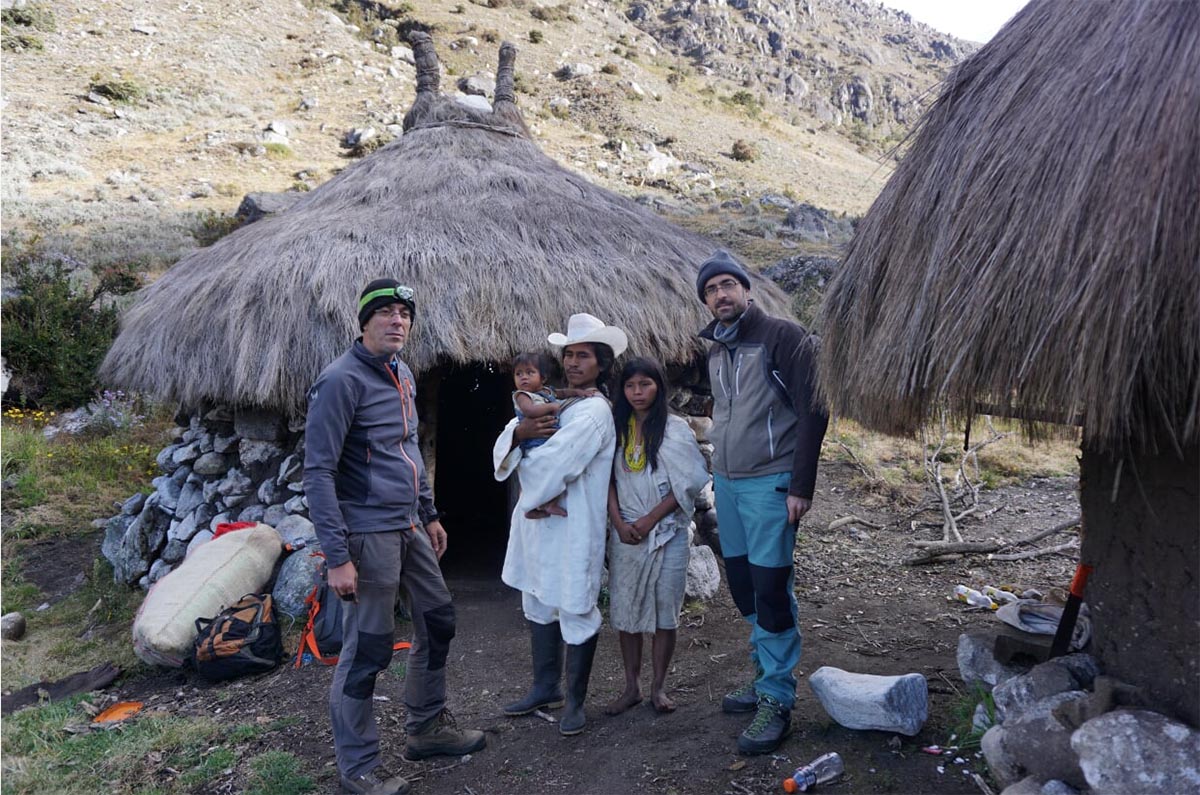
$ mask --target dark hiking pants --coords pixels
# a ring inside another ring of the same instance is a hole
[[[348,540],[350,554],[358,573],[358,603],[345,603],[342,649],[330,689],[330,712],[339,773],[349,778],[368,772],[379,764],[379,735],[373,713],[373,696],[377,675],[390,665],[394,641],[395,605],[399,588],[407,594],[413,625],[412,645],[407,664],[405,702],[407,710],[406,729],[410,734],[420,730],[441,712],[445,704],[445,667],[450,642],[455,632],[455,613],[435,555],[426,533],[421,529],[374,533],[350,533]]]

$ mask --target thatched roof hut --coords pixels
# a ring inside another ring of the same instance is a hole
[[[1064,420],[1085,411],[1085,435],[1096,445],[1118,448],[1132,439],[1157,440],[1160,428],[1180,443],[1200,440],[1200,15],[1200,4],[1181,2],[1041,2],[1034,0],[976,55],[959,66],[921,123],[901,164],[859,227],[842,268],[828,291],[822,314],[824,392],[839,412],[888,432],[911,433],[939,403],[967,413],[975,403],[1013,406],[1020,415]]]
[[[1082,414],[1081,502],[1085,527],[1081,558],[1096,569],[1085,593],[1093,615],[1093,650],[1109,673],[1145,687],[1149,704],[1200,723],[1200,364],[1200,4],[1193,2],[1067,2],[1032,0],[994,39],[956,69],[922,122],[903,161],[857,231],[822,308],[821,386],[836,411],[887,432],[911,432],[943,405],[965,416],[990,403],[996,412],[1037,420],[1061,421]]]
[[[404,120],[405,134],[309,193],[283,214],[251,224],[182,259],[143,293],[123,319],[122,331],[101,367],[107,382],[193,405],[211,402],[250,404],[302,414],[306,391],[321,369],[358,334],[354,305],[359,289],[372,278],[388,275],[416,288],[418,310],[414,336],[402,355],[418,374],[440,364],[507,361],[517,351],[545,349],[547,330],[560,329],[571,312],[587,311],[628,330],[632,351],[678,363],[692,360],[700,349],[695,333],[708,319],[693,287],[697,267],[716,245],[668,222],[637,203],[595,185],[551,160],[533,141],[513,100],[514,46],[502,45],[493,112],[470,109],[439,93],[437,59],[428,34],[415,33],[413,42],[418,61],[417,99]],[[787,307],[780,291],[759,279],[755,291],[770,308]]]

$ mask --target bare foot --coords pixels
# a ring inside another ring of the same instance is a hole
[[[535,508],[525,513],[525,518],[532,519],[539,519],[546,518],[549,514],[540,508]]]
[[[563,517],[569,516],[568,515],[567,511],[563,508],[554,500],[539,507],[539,510],[544,512],[545,514]]]
[[[626,689],[620,696],[604,708],[604,714],[611,716],[618,715],[641,702],[643,700],[639,690],[635,688],[631,689]]]
[[[655,710],[660,713],[668,713],[673,712],[676,708],[675,704],[666,694],[664,690],[660,690],[652,693],[651,701]]]

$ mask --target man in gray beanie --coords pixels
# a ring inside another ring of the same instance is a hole
[[[750,298],[750,279],[745,269],[727,252],[720,249],[699,267],[697,294],[715,318],[699,335],[712,342],[707,360],[713,397],[713,472],[716,509],[729,586],[736,605],[751,626],[750,641],[755,678],[722,698],[722,710],[732,713],[756,713],[750,725],[738,738],[738,751],[744,754],[767,754],[779,746],[790,731],[796,683],[793,671],[800,659],[801,645],[793,583],[793,554],[798,523],[811,506],[819,455],[829,416],[814,401],[815,338],[794,321],[767,316]]]
[[[337,764],[344,792],[359,795],[399,795],[409,790],[408,781],[383,771],[372,703],[376,676],[389,666],[393,651],[395,602],[401,587],[408,595],[414,633],[406,673],[406,759],[420,759],[435,755],[463,756],[486,745],[482,731],[459,729],[445,706],[446,665],[450,642],[455,634],[455,611],[438,562],[448,546],[418,446],[414,375],[398,356],[411,331],[416,308],[414,290],[389,278],[368,283],[357,302],[361,335],[348,351],[326,367],[309,392],[305,434],[304,484],[312,520],[326,560],[330,588],[344,600],[343,645],[330,690],[330,711]]]

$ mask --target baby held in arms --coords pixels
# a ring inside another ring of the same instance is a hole
[[[556,418],[562,410],[578,399],[600,394],[594,389],[552,388],[545,383],[549,367],[547,357],[539,353],[531,352],[517,355],[512,362],[514,383],[513,406],[517,419],[552,416]],[[567,517],[567,512],[558,503],[559,497],[555,498],[525,514],[527,518],[543,518],[550,515]],[[524,455],[529,455],[548,440],[542,437],[521,441],[520,446]],[[557,420],[554,427],[558,428]]]

